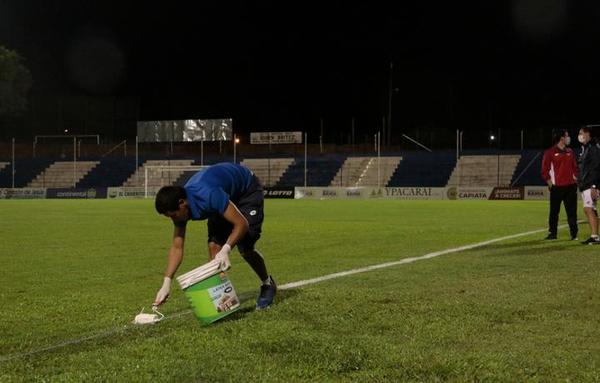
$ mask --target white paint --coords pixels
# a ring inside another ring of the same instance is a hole
[[[525,232],[458,247],[430,253],[421,256],[402,259],[402,260],[384,263],[330,274],[319,277],[285,284],[278,287],[281,290],[286,290],[301,287],[318,283],[325,281],[352,275],[414,262],[433,258],[448,254],[460,252],[486,246],[495,243],[540,233],[548,231],[546,229],[539,229]],[[0,356],[0,362],[5,362],[11,360],[18,359],[45,352],[50,352],[71,345],[79,344],[87,341],[100,339],[116,335],[127,331],[135,327],[132,325],[128,325],[88,336],[70,340],[57,344],[26,352]],[[164,317],[164,320],[177,318],[191,313],[191,310],[187,309]],[[560,225],[559,230],[569,226],[567,225]]]
[[[139,325],[154,324],[159,322],[165,318],[163,314],[158,311],[156,306],[152,306],[153,314],[144,313],[144,307],[138,315],[136,315],[132,323]]]
[[[347,276],[371,271],[395,266],[433,258],[444,255],[469,250],[489,245],[498,242],[517,238],[539,233],[546,232],[548,229],[538,229],[532,231],[511,235],[490,240],[463,246],[444,250],[430,253],[417,257],[406,258],[398,261],[389,262],[346,271],[330,274],[316,278],[298,281],[285,284],[278,288],[283,290],[295,288],[318,283],[329,280]],[[562,225],[560,228],[566,227],[568,225]]]

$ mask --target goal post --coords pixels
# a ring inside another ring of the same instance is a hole
[[[170,185],[179,179],[185,172],[194,171],[199,171],[207,168],[210,166],[184,165],[180,166],[172,165],[151,165],[147,166],[144,166],[144,198],[148,198],[149,187],[158,185],[148,185],[151,178],[157,178],[161,181],[159,186],[165,186]],[[167,182],[163,183],[163,182],[166,178]]]

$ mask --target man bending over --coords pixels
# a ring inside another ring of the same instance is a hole
[[[232,248],[237,246],[242,256],[258,276],[262,283],[256,305],[257,310],[267,309],[273,302],[277,289],[272,277],[268,273],[263,257],[254,247],[260,237],[263,218],[264,194],[258,179],[250,170],[240,165],[228,163],[220,163],[200,171],[190,178],[184,187],[176,186],[163,186],[156,195],[155,206],[157,212],[171,218],[174,224],[173,242],[169,252],[163,285],[158,292],[154,304],[159,305],[165,302],[169,295],[171,281],[183,258],[186,227],[189,220],[207,220],[208,232],[208,245],[209,259],[217,259],[223,269],[228,269],[230,265],[229,256]]]

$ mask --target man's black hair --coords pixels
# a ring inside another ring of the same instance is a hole
[[[554,129],[552,132],[552,142],[554,145],[558,144],[561,138],[565,136],[565,134],[568,134],[568,130],[564,129]]]
[[[583,125],[580,129],[585,132],[588,133],[591,137],[595,136],[592,134],[594,133],[592,127],[592,126],[587,125]]]
[[[164,214],[170,212],[177,211],[179,208],[179,200],[188,198],[184,188],[180,186],[163,186],[158,192],[155,199],[155,205],[156,211],[160,214]]]

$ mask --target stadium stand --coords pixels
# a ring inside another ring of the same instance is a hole
[[[2,162],[4,163],[0,163],[0,188],[11,187],[12,185],[12,167],[6,165],[11,163]]]
[[[384,157],[380,157],[378,165],[378,160],[376,157],[372,157],[358,180],[355,186],[378,186],[378,177],[380,174],[380,183],[383,187],[387,185],[401,162],[402,157],[390,157],[386,156]]]
[[[343,161],[335,158],[323,158],[325,159],[308,160],[307,165],[307,185],[312,186],[329,186],[333,178],[340,167]],[[281,187],[285,187],[304,186],[304,168],[305,164],[304,159],[293,163],[282,176],[279,182],[276,186]]]
[[[145,187],[145,175],[146,167],[152,167],[161,166],[165,167],[170,166],[194,166],[194,160],[188,159],[180,159],[176,160],[147,160],[123,183],[123,187]],[[148,186],[155,187],[168,185],[179,184],[179,180],[186,171],[183,169],[168,169],[164,168],[158,169],[149,168],[148,171]]]
[[[342,165],[338,170],[335,176],[331,182],[329,186],[348,187],[354,187],[358,181],[364,170],[370,162],[371,157],[349,157],[345,159]]]
[[[467,155],[460,158],[449,179],[447,186],[477,187],[510,186],[516,168],[521,156],[517,155]]]
[[[27,186],[32,187],[61,188],[70,188],[75,187],[76,183],[80,180],[97,165],[99,164],[99,161],[80,161],[76,162],[58,161],[53,163],[43,171],[36,176]]]
[[[29,182],[37,175],[50,165],[53,161],[45,159],[18,159],[15,164],[16,165],[15,172],[15,187],[26,187]],[[12,187],[12,167],[8,166],[0,170],[0,187]]]
[[[495,186],[498,182],[498,156],[489,152],[470,152],[462,156],[457,164],[454,151],[423,152],[402,152],[402,157],[390,155],[381,157],[381,186],[397,187],[423,186],[430,187],[457,186]],[[21,159],[16,162],[15,187],[73,187],[84,188],[117,186],[144,187],[144,171],[146,166],[198,166],[200,161],[191,159],[147,160],[136,170],[134,157],[121,158],[104,158],[98,161],[77,161],[77,183],[73,186],[73,163],[69,161],[55,161],[44,159]],[[348,187],[377,185],[377,156],[347,157],[342,154],[331,153],[309,159],[307,165],[307,185],[312,186],[343,186]],[[279,158],[246,158],[240,163],[254,171],[265,186],[290,187],[304,185],[304,158],[293,159],[282,154]],[[510,152],[500,155],[500,185],[545,185],[539,174],[541,165],[541,152],[537,150],[528,150],[515,154]],[[197,170],[161,170],[150,171],[149,186],[161,186],[167,184],[184,184]],[[12,187],[12,169],[9,162],[0,162],[0,187]],[[222,161],[220,157],[212,158],[205,156],[205,165]]]
[[[283,175],[294,162],[294,158],[283,158],[261,159],[256,159],[246,158],[240,164],[250,169],[259,179],[264,187],[271,187],[277,185]]]
[[[402,160],[388,183],[389,187],[414,187],[418,186],[431,187],[445,187],[456,164],[456,156],[455,152],[444,151],[442,152],[409,152],[403,153]]]
[[[514,186],[545,186],[546,184],[541,176],[541,167],[543,155],[542,151],[528,150],[522,152],[521,158],[516,168],[512,181]]]
[[[77,183],[77,187],[81,188],[104,187],[112,187],[122,185],[135,171],[135,158],[129,158],[123,159],[117,158],[106,158],[101,160],[99,164],[95,167]]]
[[[381,186],[385,186],[391,178],[402,158],[403,157],[380,157],[380,163],[379,167],[377,157],[348,157],[340,168],[331,182],[329,186],[357,187],[356,186],[378,186],[378,168],[381,172]]]

